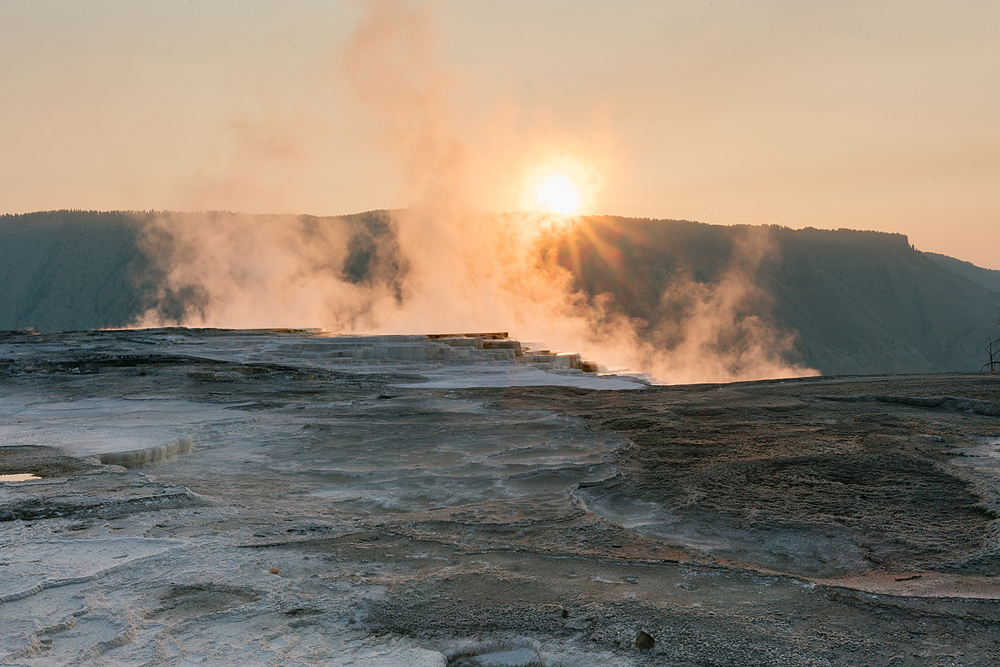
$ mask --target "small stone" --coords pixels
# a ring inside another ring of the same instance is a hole
[[[269,568],[269,573],[276,575],[280,575],[280,569],[278,568]]]
[[[569,613],[567,609],[562,609],[561,613],[561,617],[563,618],[567,618],[569,617]]]
[[[653,648],[655,641],[652,636],[644,631],[640,630],[636,636],[635,643],[636,649],[645,650]]]

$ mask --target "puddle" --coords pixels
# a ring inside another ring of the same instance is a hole
[[[0,474],[0,482],[15,482],[42,479],[35,475],[28,473],[17,473],[15,474]]]

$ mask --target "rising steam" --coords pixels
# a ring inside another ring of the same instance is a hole
[[[228,213],[158,215],[146,227],[145,250],[158,261],[165,277],[160,302],[138,324],[236,327],[317,326],[335,332],[429,332],[510,331],[513,336],[584,354],[610,367],[644,370],[667,382],[719,381],[801,375],[815,372],[782,362],[794,342],[762,320],[763,296],[753,285],[756,270],[771,248],[764,232],[744,235],[723,277],[709,284],[687,278],[675,280],[663,296],[663,305],[683,317],[651,323],[627,317],[608,295],[588,295],[575,285],[573,272],[558,261],[557,244],[578,232],[579,219],[541,214],[472,214],[469,184],[476,153],[451,131],[449,98],[451,79],[436,63],[432,6],[412,6],[403,2],[371,2],[339,60],[343,76],[367,110],[378,141],[404,169],[410,208],[378,215],[379,232],[373,235],[368,224],[365,251],[358,254],[359,219],[240,215]],[[350,271],[356,257],[364,257],[364,271]],[[164,304],[181,304],[172,315]]]

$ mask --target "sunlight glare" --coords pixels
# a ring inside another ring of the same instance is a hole
[[[579,208],[581,201],[580,191],[569,176],[563,173],[554,173],[545,178],[536,189],[536,202],[540,207],[556,213],[567,215],[574,214]]]

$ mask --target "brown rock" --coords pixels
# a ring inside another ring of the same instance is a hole
[[[635,645],[637,649],[644,650],[651,649],[655,644],[654,638],[649,634],[644,631],[640,630],[636,636],[635,641]]]

